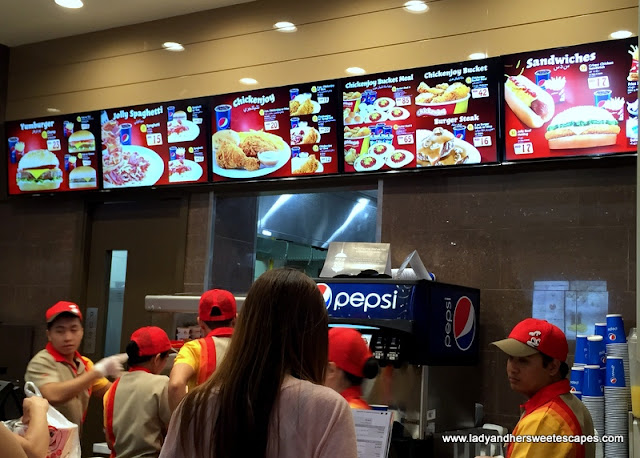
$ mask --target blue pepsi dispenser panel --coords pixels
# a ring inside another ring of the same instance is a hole
[[[442,365],[472,365],[478,362],[478,334],[480,303],[480,293],[478,289],[429,281],[400,281],[385,279],[343,278],[333,279],[315,279],[324,297],[331,324],[373,328],[370,345],[375,357],[385,363],[398,363],[405,361],[411,364]]]

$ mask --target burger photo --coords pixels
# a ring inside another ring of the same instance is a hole
[[[71,135],[68,140],[68,149],[69,153],[74,153],[95,151],[95,139],[94,135],[90,132],[86,130],[79,130]]]
[[[556,115],[548,125],[545,137],[548,141],[550,149],[564,149],[587,148],[616,144],[620,128],[617,121],[610,112],[603,108],[592,106],[576,106],[568,109]]]
[[[96,170],[94,168],[87,166],[79,166],[72,170],[69,174],[69,189],[90,188],[97,188]]]
[[[62,181],[62,172],[59,167],[59,161],[55,154],[47,150],[34,150],[25,154],[19,161],[16,177],[18,187],[22,191],[41,191],[58,189]]]

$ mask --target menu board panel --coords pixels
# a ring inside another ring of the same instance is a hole
[[[638,81],[638,54],[637,39],[629,39],[588,44],[579,46],[524,53],[504,57],[505,83],[505,156],[508,161],[635,152],[638,138],[637,103]]]
[[[99,127],[96,113],[81,113],[54,117],[20,121],[11,121],[6,124],[8,140],[8,176],[9,194],[14,195],[32,193],[86,190],[97,189],[97,164],[95,135]]]
[[[201,100],[184,100],[167,103],[103,110],[101,115],[103,184],[104,189],[128,187],[139,187],[208,182],[208,173],[206,149],[208,118],[207,105]]]
[[[501,68],[497,59],[459,63],[343,79],[344,163],[345,172],[361,172],[497,162],[498,120],[498,75]]]
[[[288,87],[272,88],[242,93],[214,96],[212,106],[212,166],[215,182],[233,179],[244,179],[286,177],[338,173],[337,141],[337,88],[335,83],[307,83]]]

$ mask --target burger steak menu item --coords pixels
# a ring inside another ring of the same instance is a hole
[[[166,185],[176,183],[207,182],[204,123],[207,115],[204,104],[192,103],[198,100],[173,102],[166,105],[140,106],[102,111],[102,150],[103,188],[137,187]]]
[[[497,162],[497,91],[499,65],[496,60],[485,60],[352,78],[343,81],[344,161],[346,172],[361,172],[396,169]]]
[[[231,179],[249,179],[261,177],[283,177],[334,173],[338,173],[337,149],[336,88],[334,84],[317,83],[269,89],[214,97],[212,121],[212,157],[214,180],[219,181]]]
[[[563,157],[570,156],[635,152],[637,143],[637,93],[638,49],[632,39],[589,44],[568,48],[539,51],[504,57],[506,78],[504,83],[505,105],[506,160],[516,160]]]
[[[54,192],[83,189],[97,189],[96,171],[98,167],[95,150],[95,132],[98,126],[96,113],[87,113],[21,121],[7,122],[8,146],[9,193],[13,195],[25,193]]]

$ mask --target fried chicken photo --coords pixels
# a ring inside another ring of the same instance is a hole
[[[316,159],[315,155],[311,154],[307,159],[300,167],[292,172],[294,174],[306,174],[315,173],[318,169],[320,162]]]
[[[257,158],[253,158],[247,157],[241,148],[229,141],[222,141],[216,151],[216,159],[217,163],[221,168],[228,169],[234,169],[243,168],[249,171],[254,171],[259,169],[260,163]]]
[[[298,115],[304,115],[313,114],[314,108],[313,104],[311,100],[312,99],[306,99],[298,108],[295,114]]]
[[[307,132],[303,138],[301,144],[313,144],[318,142],[320,138],[320,134],[319,134],[318,130],[312,127]]]
[[[297,112],[300,106],[300,102],[296,100],[292,100],[291,99],[289,109],[290,107],[290,116],[293,116],[297,115]]]
[[[259,153],[265,151],[278,151],[280,148],[272,139],[268,138],[266,133],[260,132],[252,132],[245,137],[240,143],[239,147],[247,157],[256,158]]]
[[[470,91],[469,87],[459,82],[456,82],[446,88],[442,94],[437,96],[433,100],[434,103],[438,103],[451,101],[463,99],[468,95]]]

